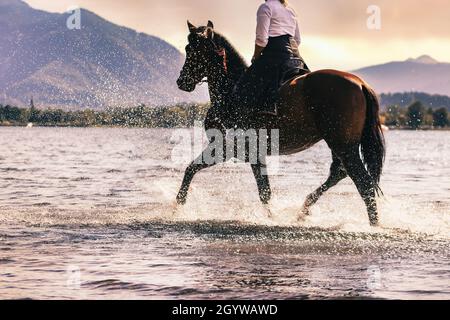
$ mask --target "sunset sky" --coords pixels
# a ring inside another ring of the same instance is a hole
[[[332,67],[347,70],[394,60],[404,60],[408,58],[428,54],[440,61],[450,61],[450,0],[443,0],[290,0],[290,4],[294,7],[299,15],[303,41],[300,51],[312,69]],[[129,27],[138,31],[161,37],[181,50],[185,47],[187,33],[186,18],[195,24],[204,25],[208,19],[213,21],[217,30],[226,35],[245,57],[250,60],[253,48],[256,19],[256,10],[263,0],[229,0],[223,1],[207,0],[50,0],[26,0],[32,7],[55,12],[64,12],[70,7],[76,5],[87,9],[115,23]],[[368,30],[366,22],[370,15],[366,12],[369,5],[378,5],[381,10],[381,30]]]

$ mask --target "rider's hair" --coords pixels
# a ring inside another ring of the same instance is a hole
[[[287,6],[288,2],[287,0],[278,0],[285,6]]]

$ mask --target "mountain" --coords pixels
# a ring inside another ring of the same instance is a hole
[[[87,10],[81,10],[81,30],[70,30],[66,25],[70,14],[51,13],[34,9],[21,0],[0,0],[0,103],[22,106],[27,105],[32,96],[38,107],[87,108],[102,108],[108,106],[133,106],[143,103],[147,105],[172,105],[180,102],[207,101],[207,93],[204,87],[192,94],[181,92],[175,84],[185,58],[176,48],[161,39],[116,25]],[[419,58],[373,66],[353,71],[366,80],[380,93],[410,92],[414,91],[432,94],[450,95],[450,63],[441,63],[427,55]]]
[[[426,64],[432,65],[439,64],[439,62],[433,58],[427,55],[423,55],[415,59],[414,58],[410,58],[406,61],[409,62],[413,62],[417,63]]]
[[[131,106],[143,103],[149,105],[170,105],[175,103],[207,100],[207,95],[205,91],[194,94],[182,93],[175,84],[184,61],[184,56],[175,48],[161,39],[113,24],[89,11],[82,9],[80,13],[81,21],[81,30],[71,30],[66,26],[70,14],[51,13],[34,9],[21,0],[0,0],[0,33],[2,37],[0,44],[0,103],[19,105],[27,105],[32,95],[37,106],[46,107],[81,108],[100,108],[108,106]]]
[[[425,55],[414,59],[412,58],[405,61],[395,62],[363,68],[352,72],[362,77],[373,86],[376,91],[380,93],[408,92],[417,91],[431,94],[450,95],[450,63],[441,63],[429,56]]]

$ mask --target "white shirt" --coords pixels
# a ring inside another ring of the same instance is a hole
[[[266,47],[269,37],[275,37],[288,34],[294,37],[298,45],[300,46],[301,40],[296,11],[289,6],[285,6],[278,0],[268,0],[259,7],[257,14],[256,44],[261,47]]]

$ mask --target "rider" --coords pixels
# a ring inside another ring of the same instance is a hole
[[[267,113],[276,115],[276,101],[278,97],[278,92],[283,82],[297,75],[309,72],[308,68],[301,57],[298,48],[301,42],[300,32],[296,14],[293,8],[288,5],[287,0],[265,0],[265,3],[260,6],[257,12],[257,21],[255,50],[251,66],[237,83],[234,93],[239,102],[239,107],[243,108],[250,112]]]

